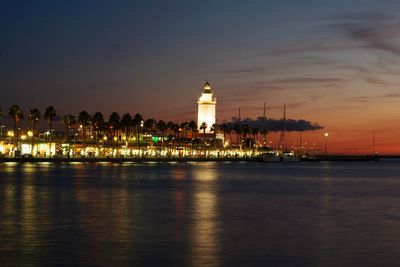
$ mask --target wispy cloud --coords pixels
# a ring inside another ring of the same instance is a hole
[[[333,20],[337,20],[328,26],[334,29],[336,29],[346,37],[356,42],[359,47],[362,48],[371,49],[392,54],[393,55],[400,55],[400,46],[398,42],[400,35],[399,26],[400,28],[400,22],[397,17],[386,13],[351,13],[338,15]]]
[[[400,97],[400,93],[390,93],[382,95],[382,97],[387,98],[398,98]]]
[[[259,73],[265,71],[265,68],[263,67],[249,67],[247,68],[242,68],[226,70],[225,69],[224,73],[231,74],[246,74]]]
[[[355,96],[351,97],[344,98],[341,100],[348,102],[361,104],[370,103],[372,99],[371,98],[373,97],[367,96]]]

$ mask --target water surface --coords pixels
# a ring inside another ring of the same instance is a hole
[[[0,163],[0,257],[2,266],[116,266],[120,265],[139,266],[391,266],[400,264],[400,162],[392,161],[345,163],[225,163],[207,162],[185,163],[154,163],[32,164]]]

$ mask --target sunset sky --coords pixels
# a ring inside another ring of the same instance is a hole
[[[263,102],[267,103],[269,117],[280,118],[286,103],[288,118],[308,120],[322,125],[326,129],[303,134],[303,140],[322,148],[324,131],[329,132],[328,146],[330,152],[355,154],[372,152],[372,131],[376,132],[376,150],[380,153],[400,153],[400,1],[388,0],[320,0],[240,1],[233,0],[173,1],[31,1],[5,0],[0,2],[0,83],[1,91],[0,106],[4,111],[13,104],[19,104],[25,112],[34,107],[42,109],[53,104],[59,113],[89,111],[142,113],[144,117],[176,121],[195,120],[197,109],[196,100],[205,81],[209,80],[217,98],[217,119],[220,123],[232,119],[240,106],[242,117],[255,118],[263,114]],[[299,133],[288,133],[289,143],[295,144],[299,138]]]

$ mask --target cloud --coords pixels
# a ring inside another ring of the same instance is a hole
[[[252,128],[257,128],[261,130],[267,128],[271,132],[277,132],[282,130],[283,124],[283,119],[268,119],[265,121],[260,117],[256,119],[247,118],[242,120],[239,122],[238,118],[234,117],[233,116],[232,121],[224,123],[229,127],[233,127],[239,123],[241,125],[248,125]],[[297,120],[293,119],[287,119],[285,122],[285,130],[290,132],[291,131],[311,131],[323,129],[323,127],[316,123],[313,123],[309,121],[301,119]]]
[[[385,94],[381,97],[388,98],[399,98],[400,97],[400,93],[388,93],[390,94]]]
[[[353,103],[360,103],[358,104],[370,103],[372,97],[366,96],[356,96],[352,97],[348,97],[343,99],[345,101]]]
[[[351,40],[358,42],[360,48],[371,49],[388,53],[395,55],[400,55],[400,47],[397,40],[400,36],[400,30],[399,32],[400,23],[398,19],[390,14],[382,13],[350,13],[348,14],[342,14],[334,17],[335,22],[329,25],[330,28],[335,29]]]
[[[267,57],[276,56],[286,56],[290,54],[303,54],[309,52],[315,53],[316,52],[325,52],[342,50],[350,47],[346,43],[334,42],[332,40],[328,40],[324,38],[315,38],[313,39],[309,39],[301,41],[298,41],[294,44],[283,46],[277,47],[279,48],[274,47],[263,53],[258,53],[254,55],[255,57],[264,56],[269,56]]]
[[[249,68],[245,68],[233,69],[224,71],[224,73],[231,74],[246,74],[259,73],[264,71],[266,69],[263,67],[247,67]]]
[[[297,77],[285,79],[280,79],[272,81],[273,84],[292,84],[299,85],[303,84],[310,85],[316,85],[320,86],[321,85],[332,84],[343,83],[349,80],[343,78],[329,77],[309,77],[305,76],[307,77],[301,77],[295,78]]]
[[[375,77],[370,76],[367,76],[363,77],[366,82],[369,83],[376,85],[379,85],[385,87],[390,87],[399,86],[396,84],[387,82],[382,80]]]

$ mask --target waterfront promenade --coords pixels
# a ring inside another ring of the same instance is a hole
[[[97,162],[112,162],[116,163],[133,162],[264,162],[263,158],[261,154],[260,155],[233,157],[229,156],[219,157],[68,157],[1,157],[0,162],[15,162],[19,163],[30,162],[50,162],[57,163],[80,162],[94,163]],[[309,162],[332,161],[330,162],[339,161],[377,161],[383,158],[397,158],[399,157],[392,156],[362,155],[299,155],[290,160],[286,160],[266,161],[269,162],[279,162],[283,161],[285,162],[302,161]]]

